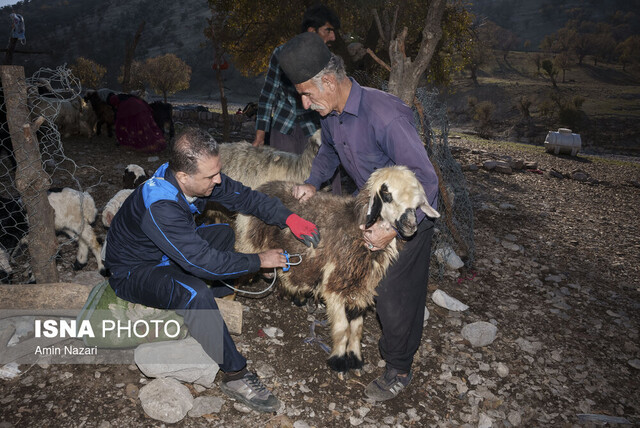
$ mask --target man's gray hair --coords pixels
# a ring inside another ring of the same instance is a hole
[[[331,53],[331,58],[325,67],[317,74],[311,79],[314,84],[319,88],[317,89],[323,90],[321,81],[322,77],[328,74],[334,74],[338,82],[342,82],[343,80],[347,78],[343,59],[339,56]]]
[[[198,173],[198,161],[203,158],[213,156],[219,156],[218,142],[207,132],[197,128],[191,127],[181,133],[176,139],[171,149],[169,164],[169,168],[174,172],[183,172],[190,175]]]

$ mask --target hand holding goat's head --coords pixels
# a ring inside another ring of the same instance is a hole
[[[404,166],[395,166],[378,170],[373,173],[367,182],[367,189],[370,195],[365,227],[369,228],[380,218],[394,226],[400,235],[404,238],[411,237],[417,230],[418,225],[416,211],[419,207],[428,216],[432,218],[440,217],[439,213],[429,205],[423,187],[416,177],[414,173]]]

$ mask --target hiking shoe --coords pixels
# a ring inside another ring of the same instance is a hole
[[[411,370],[406,377],[399,376],[399,371],[395,369],[387,367],[385,373],[370,383],[365,389],[365,394],[367,397],[376,401],[385,401],[393,398],[410,383],[412,376]]]
[[[230,397],[242,402],[252,409],[261,412],[272,412],[277,410],[280,406],[279,400],[268,390],[255,373],[251,372],[247,372],[242,378],[236,380],[226,381],[221,381],[220,386],[221,390]]]

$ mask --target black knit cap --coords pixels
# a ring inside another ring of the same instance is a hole
[[[283,47],[280,52],[278,57],[280,65],[286,75],[293,84],[303,83],[318,74],[328,63],[331,57],[331,53],[326,45],[320,36],[314,32],[306,32],[298,35],[289,40]]]

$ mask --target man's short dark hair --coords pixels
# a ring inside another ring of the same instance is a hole
[[[326,24],[327,22],[334,27],[335,31],[340,29],[340,20],[334,11],[325,5],[319,4],[318,5],[312,6],[307,9],[304,14],[302,23],[301,32],[306,32],[310,26],[316,30]]]
[[[207,132],[197,128],[190,127],[178,135],[171,149],[169,163],[169,168],[174,172],[183,172],[190,175],[198,173],[198,160],[206,157],[219,155],[218,142]]]

